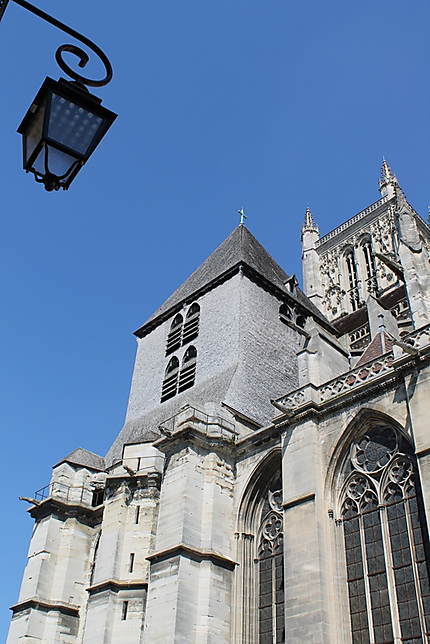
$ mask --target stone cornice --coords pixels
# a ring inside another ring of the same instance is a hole
[[[97,525],[101,523],[104,509],[101,505],[94,507],[81,504],[71,503],[66,502],[56,497],[51,496],[41,502],[37,505],[33,505],[27,510],[35,520],[39,520],[51,514],[58,514],[68,518],[69,517],[78,518],[81,522],[91,526]]]
[[[337,237],[342,233],[352,227],[357,223],[361,221],[369,215],[376,212],[390,201],[395,201],[395,198],[382,197],[382,198],[378,200],[343,223],[319,239],[316,243],[316,247],[319,249],[332,239]]]
[[[70,616],[79,617],[79,606],[74,605],[59,601],[51,600],[45,600],[34,597],[13,605],[10,609],[15,614],[30,609],[48,611],[57,611]]]
[[[152,564],[179,556],[182,556],[197,562],[206,561],[210,561],[214,564],[232,571],[237,564],[237,562],[228,557],[211,550],[204,550],[182,543],[178,544],[156,552],[148,556],[147,559]]]
[[[289,509],[308,502],[314,501],[315,497],[315,492],[311,492],[300,496],[289,499],[284,502],[283,505],[284,511]]]
[[[145,580],[122,581],[114,579],[108,579],[93,585],[87,588],[87,592],[92,596],[101,592],[109,591],[116,592],[116,593],[123,590],[142,590],[147,589],[149,583]]]
[[[231,453],[232,448],[234,448],[235,442],[224,438],[211,436],[197,428],[191,423],[185,423],[181,428],[174,432],[173,436],[165,436],[155,441],[154,446],[166,455],[182,448],[184,444],[194,444],[204,449],[218,451],[224,453]]]

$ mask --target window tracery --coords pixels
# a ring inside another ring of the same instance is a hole
[[[280,305],[279,312],[279,320],[288,326],[294,325],[292,326],[303,328],[305,327],[306,317],[303,310],[297,306],[291,307],[288,304],[284,303]]]
[[[345,253],[344,258],[345,263],[347,272],[349,297],[352,309],[353,312],[358,309],[360,305],[360,301],[358,285],[358,279],[357,270],[354,252],[352,248],[348,248]]]
[[[365,277],[365,281],[367,288],[368,293],[376,293],[377,289],[376,267],[374,255],[370,238],[366,238],[362,243],[362,251],[364,258]]]
[[[259,630],[259,644],[279,644],[285,641],[284,616],[284,584],[283,561],[283,523],[282,490],[281,480],[277,479],[273,486],[273,489],[269,489],[263,506],[262,519],[258,544],[259,592],[258,614]]]
[[[427,554],[428,537],[415,458],[409,443],[393,427],[379,426],[368,431],[352,444],[344,471],[347,477],[343,489],[341,510],[344,538],[352,640],[361,644],[387,644],[398,641],[416,644],[430,641],[430,589]]]

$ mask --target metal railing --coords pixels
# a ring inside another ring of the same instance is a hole
[[[186,425],[194,427],[207,436],[214,438],[221,438],[233,442],[236,440],[238,433],[233,422],[229,421],[221,416],[208,414],[188,405],[175,415],[162,422],[159,427],[162,434],[167,435],[171,435],[178,431]]]
[[[68,503],[90,505],[92,505],[94,490],[81,486],[71,486],[55,481],[41,488],[34,493],[34,499],[40,502],[45,500],[48,498],[55,498]]]

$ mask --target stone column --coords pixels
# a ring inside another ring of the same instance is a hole
[[[232,559],[233,517],[233,464],[232,459],[234,434],[220,418],[208,417],[188,407],[178,415],[173,433],[158,441],[155,446],[165,453],[167,466],[162,486],[155,552],[149,557],[151,568],[144,641],[153,644],[185,644],[225,643],[230,641],[231,597],[232,574],[235,565]]]
[[[19,641],[38,642],[61,642],[67,644],[77,644],[81,610],[86,600],[86,586],[91,548],[96,530],[96,526],[101,520],[101,511],[74,502],[49,496],[46,500],[30,508],[30,513],[36,521],[30,545],[27,565],[24,573],[18,602],[13,608],[13,615],[7,643],[14,644]]]
[[[321,501],[317,494],[317,488],[320,480],[317,435],[317,429],[312,421],[306,421],[298,427],[287,431],[283,438],[283,459],[284,531],[285,581],[285,631],[287,644],[302,644],[308,642],[329,643],[326,633],[327,618],[324,608],[324,593],[322,576],[322,559],[324,555],[324,547],[320,526],[322,515],[319,505]]]
[[[88,590],[89,594],[82,639],[83,644],[107,644],[119,642],[123,644],[138,644],[141,640],[145,615],[149,565],[146,558],[151,549],[157,520],[160,482],[161,476],[159,472],[126,472],[121,465],[117,471],[106,479],[105,507],[99,542],[92,576]]]

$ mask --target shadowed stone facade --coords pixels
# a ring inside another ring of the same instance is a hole
[[[309,208],[302,229],[304,293],[294,277],[284,273],[242,223],[136,333],[138,347],[125,423],[105,458],[79,448],[54,465],[50,486],[28,499],[35,524],[18,602],[14,607],[8,643],[139,644],[281,644],[423,643],[430,641],[430,596],[427,518],[430,511],[430,434],[428,426],[430,365],[429,228],[408,202],[385,160],[380,180],[381,199],[322,237]]]

